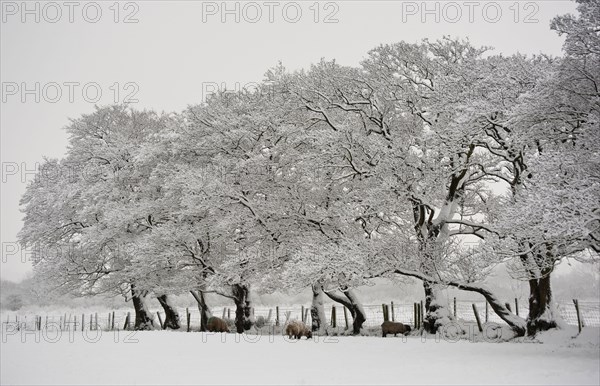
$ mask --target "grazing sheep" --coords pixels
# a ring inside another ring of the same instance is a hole
[[[265,317],[261,315],[256,318],[255,324],[256,328],[261,328],[267,324],[267,321]]]
[[[230,332],[228,328],[227,324],[223,319],[216,317],[210,317],[208,321],[207,326],[207,330],[210,332]]]
[[[398,333],[406,335],[407,333],[411,331],[411,327],[408,325],[400,323],[388,321],[382,323],[381,328],[382,326],[382,335],[384,338],[388,334],[394,334],[395,337]]]
[[[308,339],[312,338],[312,332],[309,327],[307,327],[304,323],[297,321],[293,321],[286,325],[286,335],[288,335],[290,339],[296,338],[297,339],[301,339],[302,336],[306,336]]]

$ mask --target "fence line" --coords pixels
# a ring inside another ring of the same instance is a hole
[[[125,324],[128,313],[133,317],[132,309],[122,309],[109,312],[85,313],[83,327],[81,313],[45,314],[28,314],[24,315],[3,313],[2,320],[3,325],[15,325],[20,329],[36,329],[48,326],[57,327],[63,330],[100,329],[109,331],[114,324],[114,329],[123,329]],[[456,315],[458,320],[472,322],[476,321],[472,305],[475,304],[481,321],[486,322],[504,323],[489,306],[486,318],[486,301],[457,301],[449,303],[450,313],[454,313],[454,303],[456,307]],[[292,306],[278,306],[279,312],[280,325],[282,326],[289,320],[303,320],[302,311],[304,310],[305,324],[311,324],[310,304]],[[600,302],[592,301],[578,301],[583,326],[594,327],[600,327]],[[414,303],[406,303],[394,302],[393,307],[386,307],[389,314],[389,319],[407,324],[414,325]],[[353,321],[350,312],[344,312],[344,307],[340,304],[325,304],[326,323],[331,326],[332,306],[336,307],[336,317],[335,324],[338,330],[345,330],[347,321],[349,328]],[[381,304],[363,306],[366,317],[363,327],[379,327],[384,320],[384,309]],[[573,302],[558,302],[557,307],[561,316],[567,324],[577,326],[578,322],[576,309]],[[260,306],[253,309],[255,318],[263,317],[266,325],[276,325],[276,306],[270,307]],[[190,327],[193,332],[200,329],[200,314],[198,309],[194,307],[189,307],[190,321]],[[214,316],[230,315],[235,318],[235,308],[226,306],[216,306],[211,308]],[[186,307],[178,307],[182,330],[187,329]],[[526,317],[529,309],[521,304],[518,310],[520,316]],[[164,310],[152,308],[151,312],[158,326],[157,311],[164,316]],[[511,305],[513,312],[515,305]]]

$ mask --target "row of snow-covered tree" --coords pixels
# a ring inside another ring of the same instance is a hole
[[[221,93],[178,114],[159,114],[118,105],[99,108],[69,124],[70,145],[63,160],[47,160],[23,197],[25,223],[19,237],[23,244],[34,249],[36,274],[59,290],[82,294],[121,293],[134,300],[137,329],[153,328],[154,321],[143,300],[154,294],[167,312],[168,326],[178,328],[178,316],[169,304],[168,295],[191,292],[199,303],[204,328],[211,311],[204,294],[218,293],[234,300],[238,333],[252,326],[251,289],[265,291],[313,287],[313,330],[324,332],[324,295],[347,306],[353,318],[352,332],[359,333],[366,316],[353,289],[378,277],[412,277],[422,280],[426,302],[425,329],[433,332],[452,317],[439,292],[450,286],[484,295],[494,311],[520,335],[558,326],[558,315],[553,306],[550,278],[555,265],[566,256],[586,260],[598,260],[600,229],[600,73],[599,2],[579,0],[579,16],[560,16],[553,21],[552,28],[566,37],[563,57],[500,55],[455,39],[384,45],[371,50],[358,68],[323,61],[304,71],[290,72],[279,66],[267,72],[265,81],[251,91]],[[512,313],[482,282],[491,269],[505,263],[517,280],[528,280],[530,287],[529,314],[525,320]]]

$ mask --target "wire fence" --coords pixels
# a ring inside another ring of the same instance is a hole
[[[450,305],[450,311],[460,320],[475,322],[476,320],[472,305],[475,304],[481,321],[486,322],[504,323],[485,301],[458,301]],[[414,303],[395,303],[389,302],[388,306],[390,320],[415,325]],[[580,316],[584,326],[600,327],[600,302],[588,301],[579,301]],[[376,305],[364,305],[363,308],[366,315],[366,320],[363,326],[371,327],[380,326],[384,319],[383,303]],[[335,304],[326,304],[327,323],[332,326],[332,307],[336,308],[335,317],[337,326],[345,326],[347,317],[349,325],[353,321],[349,311],[345,313],[342,306]],[[578,322],[576,309],[574,303],[560,302],[557,307],[561,316],[567,324],[577,326]],[[284,315],[281,320],[292,319],[302,320],[301,313],[311,306],[279,307],[280,314]],[[511,309],[518,313],[522,317],[526,318],[529,311],[528,307],[520,306],[516,309],[513,305]],[[255,310],[255,315],[269,316],[269,308],[260,308]],[[311,319],[309,311],[305,322],[310,325]],[[456,312],[453,308],[456,303]],[[285,315],[289,311],[289,317]]]
[[[133,327],[135,315],[132,311],[120,309],[108,312],[66,312],[62,314],[37,315],[32,313],[22,314],[3,312],[2,319],[3,326],[27,330],[52,327],[64,330],[100,330],[123,329]],[[261,323],[268,326],[283,325],[292,320],[302,320],[307,324],[311,325],[310,305],[264,307],[256,307],[252,309],[255,319],[261,319]],[[485,301],[455,301],[450,304],[450,312],[456,315],[458,321],[475,322],[474,305],[482,322],[504,323]],[[325,304],[326,322],[330,327],[334,325],[340,330],[350,327],[353,321],[351,313],[340,304]],[[600,301],[578,301],[579,314],[583,326],[600,327]],[[415,325],[414,303],[397,303],[391,302],[386,304],[389,311],[389,320]],[[188,323],[191,331],[200,330],[200,311],[196,308],[178,308],[182,329],[187,329]],[[379,327],[384,320],[384,304],[362,306],[366,316],[364,327]],[[562,318],[569,325],[578,325],[577,311],[574,303],[558,302],[557,307]],[[213,315],[227,319],[235,319],[235,309],[227,306],[212,307]],[[522,317],[526,317],[529,309],[515,302],[511,308]],[[158,323],[159,315],[164,318],[163,309],[153,309],[151,314]],[[335,314],[335,324],[332,319]]]

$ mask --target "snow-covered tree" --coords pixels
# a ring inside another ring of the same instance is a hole
[[[489,173],[500,161],[494,160],[484,151],[479,150],[479,143],[486,135],[478,121],[480,115],[474,116],[469,110],[478,96],[465,79],[476,81],[489,69],[482,57],[483,49],[476,49],[465,42],[447,39],[442,41],[417,44],[402,43],[380,47],[372,51],[361,69],[344,68],[333,63],[322,62],[306,74],[298,74],[296,93],[320,129],[315,157],[328,172],[329,185],[338,187],[334,200],[343,202],[335,216],[345,218],[347,230],[350,224],[359,225],[363,233],[347,238],[355,241],[370,240],[359,247],[352,247],[346,251],[350,255],[344,262],[347,270],[353,258],[364,259],[357,270],[364,279],[381,272],[411,273],[418,272],[424,283],[427,311],[427,326],[432,332],[451,317],[439,293],[439,286],[447,282],[468,284],[485,276],[486,269],[497,262],[488,254],[479,253],[480,260],[469,258],[455,248],[449,253],[457,239],[468,235],[481,238],[490,231],[485,222],[485,210],[493,200],[489,185],[497,179]],[[500,302],[495,302],[503,314],[506,310]],[[516,322],[518,330],[523,324]]]
[[[59,161],[49,160],[43,165],[37,177],[28,187],[22,201],[25,214],[25,224],[19,235],[21,243],[34,249],[34,267],[39,275],[68,291],[86,295],[110,292],[119,293],[132,300],[136,311],[135,329],[154,328],[153,318],[145,305],[145,298],[155,285],[135,247],[137,239],[151,228],[153,223],[160,221],[160,215],[144,204],[149,202],[146,195],[159,193],[149,182],[149,173],[153,166],[139,161],[146,141],[151,141],[153,137],[170,118],[150,112],[137,112],[122,105],[101,108],[72,122],[67,128],[70,138],[66,159]]]
[[[502,207],[498,226],[507,237],[499,249],[504,248],[516,257],[511,265],[513,276],[529,282],[530,290],[528,324],[528,334],[561,325],[559,314],[553,301],[550,279],[556,265],[565,257],[573,257],[587,261],[597,261],[600,248],[600,182],[599,178],[600,156],[598,149],[600,145],[600,94],[598,90],[600,79],[600,37],[598,27],[600,7],[596,1],[579,1],[579,17],[568,15],[554,18],[551,28],[566,36],[564,47],[565,57],[554,60],[545,77],[539,79],[534,89],[523,97],[506,122],[506,127],[514,128],[514,132],[499,131],[494,134],[507,159],[511,176],[511,194]]]

